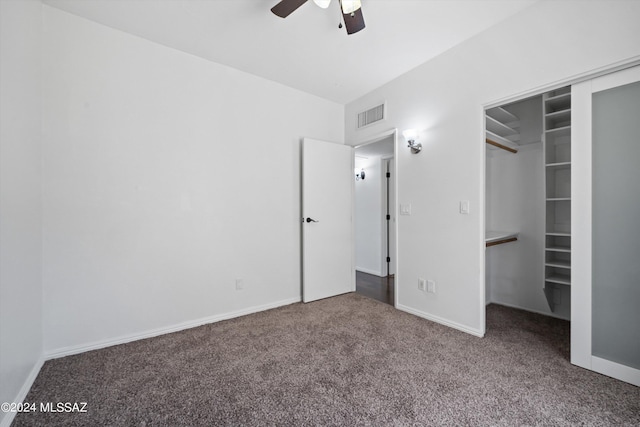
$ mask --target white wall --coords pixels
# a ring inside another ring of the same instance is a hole
[[[44,253],[44,353],[59,354],[204,319],[300,300],[300,232],[299,145],[303,136],[339,142],[344,138],[343,106],[141,39],[44,6]],[[245,290],[235,291],[235,278],[244,279]]]
[[[486,287],[490,294],[487,302],[493,302],[551,315],[543,290],[544,285],[543,264],[545,223],[544,180],[543,173],[542,142],[520,147],[518,153],[514,154],[501,150],[487,150],[486,189],[486,226],[488,230],[519,231],[518,241],[506,244],[493,246],[486,249],[486,262],[487,276]]]
[[[23,398],[40,366],[42,353],[42,286],[41,282],[42,240],[41,224],[42,216],[41,193],[41,77],[40,59],[42,6],[39,1],[1,0],[0,6],[0,100],[0,345],[0,402],[16,402]],[[13,414],[0,414],[0,424],[8,424]]]
[[[640,55],[640,26],[636,24],[640,11],[640,1],[563,1],[559,2],[538,2],[531,7],[348,105],[346,109],[346,140],[355,145],[390,127],[421,129],[422,154],[412,155],[407,148],[398,152],[398,204],[412,203],[412,216],[399,216],[399,238],[398,307],[479,335],[484,334],[484,256],[483,232],[484,174],[483,105]],[[384,123],[356,132],[355,119],[357,113],[382,101],[387,101],[389,116]],[[435,280],[437,289],[434,295],[417,290],[418,276]],[[460,200],[470,200],[471,213],[465,216],[458,213]]]
[[[382,258],[382,237],[381,233],[382,227],[382,163],[380,158],[374,158],[360,159],[356,157],[355,162],[355,170],[365,169],[365,180],[355,181],[355,238],[356,260],[356,270],[380,276],[386,275],[386,271],[383,271]]]

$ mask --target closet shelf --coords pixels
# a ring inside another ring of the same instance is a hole
[[[571,105],[571,92],[566,93],[549,97],[545,100],[545,104],[547,112],[549,113],[557,111],[569,109]]]
[[[566,201],[571,201],[571,198],[569,197],[560,197],[556,198],[547,198],[546,201],[549,202]]]
[[[547,251],[556,252],[571,253],[571,248],[567,246],[548,246],[544,249]]]
[[[545,266],[549,267],[562,268],[570,269],[571,265],[569,261],[559,260],[555,260],[553,261],[549,261],[545,263]]]
[[[488,115],[486,115],[486,129],[491,132],[502,136],[510,140],[514,141],[519,139],[519,135],[517,130],[499,121]]]
[[[551,129],[547,129],[544,131],[548,134],[555,133],[570,132],[571,128],[571,126],[569,125],[567,126],[563,126]]]
[[[491,231],[487,230],[485,236],[485,246],[488,247],[510,242],[517,241],[518,236],[518,232],[502,231]]]
[[[569,275],[559,274],[555,274],[547,277],[545,279],[546,282],[561,284],[566,285],[570,285],[571,283],[571,279]]]
[[[571,110],[571,108],[566,108],[566,109],[555,111],[545,114],[546,119],[547,118],[551,118],[559,116],[566,116],[566,115],[570,116]],[[568,126],[565,127],[569,127],[569,124]]]
[[[547,231],[546,236],[552,236],[567,237],[571,237],[571,235],[570,233],[560,232],[548,232]]]
[[[487,110],[486,114],[492,118],[513,128],[519,127],[519,118],[502,107],[497,107]]]
[[[486,132],[486,138],[492,140],[508,147],[513,148],[519,146],[515,142],[511,140],[494,133],[488,130]]]
[[[553,131],[557,129],[565,129],[570,127],[571,123],[571,109],[567,109],[563,110],[557,111],[551,113],[545,114],[545,121],[547,132]]]
[[[549,163],[544,166],[549,169],[559,169],[570,168],[571,164],[571,162],[560,162],[556,163]]]

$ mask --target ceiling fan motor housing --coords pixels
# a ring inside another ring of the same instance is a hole
[[[348,34],[353,34],[365,28],[361,5],[361,0],[338,0],[343,18],[344,25]],[[270,10],[279,17],[285,18],[307,2],[307,0],[282,0]],[[320,8],[325,8],[329,6],[331,0],[313,0]],[[342,21],[337,28],[342,28]]]

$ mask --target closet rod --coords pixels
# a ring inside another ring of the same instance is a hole
[[[486,138],[486,143],[510,152],[513,153],[517,153],[517,150],[514,149],[501,144],[497,142],[490,139]]]
[[[516,238],[518,237],[510,237],[512,238],[508,238],[500,240],[489,242],[487,242],[485,246],[488,247],[511,242],[519,240]]]

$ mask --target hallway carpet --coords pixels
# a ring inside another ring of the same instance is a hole
[[[494,305],[487,307],[487,335],[482,339],[421,319],[357,294],[348,294],[307,304],[298,303],[260,313],[161,336],[46,362],[28,395],[27,402],[87,402],[86,413],[18,413],[14,426],[259,426],[266,425],[403,426],[448,425],[484,426],[640,425],[640,388],[571,365],[568,360],[569,322]]]

